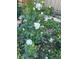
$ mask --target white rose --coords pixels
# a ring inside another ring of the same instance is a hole
[[[40,27],[40,23],[34,23],[34,25],[35,29],[39,29]]]
[[[36,7],[39,11],[42,7],[42,4],[38,3],[36,3]]]
[[[48,19],[52,19],[54,17],[45,15],[44,18],[46,19],[43,21],[48,21]]]
[[[48,21],[49,17],[46,15],[44,16],[45,20],[43,21]]]
[[[27,46],[28,45],[32,45],[32,41],[33,40],[29,39],[27,40],[26,41]]]

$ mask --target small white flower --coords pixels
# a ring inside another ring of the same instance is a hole
[[[40,23],[35,22],[34,25],[35,29],[39,29],[40,27]]]
[[[48,21],[48,19],[52,19],[54,17],[45,15],[44,18],[46,19],[43,21]]]
[[[43,34],[43,32],[40,33]]]
[[[43,0],[41,3],[45,3]]]
[[[46,15],[44,16],[45,20],[43,21],[48,21],[49,17]]]
[[[35,10],[34,6],[33,9],[34,10]]]
[[[48,52],[51,52],[51,50],[48,50]]]
[[[32,45],[32,41],[33,40],[29,39],[27,40],[26,41],[27,46],[28,45]]]
[[[36,7],[39,11],[42,7],[42,4],[38,3],[36,3]]]
[[[57,18],[52,18],[55,20],[53,21],[60,22],[61,22],[61,20]]]
[[[51,39],[48,41],[52,43],[54,39],[53,38],[49,38]]]
[[[43,12],[41,12],[41,15],[43,15]]]
[[[23,28],[23,31],[25,31],[25,28]]]
[[[49,8],[53,7],[49,5]]]
[[[45,58],[46,59],[48,59],[47,55]]]

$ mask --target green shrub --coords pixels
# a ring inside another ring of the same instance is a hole
[[[59,22],[54,21],[54,19],[52,17],[53,12],[52,11],[52,7],[46,7],[42,6],[45,4],[41,3],[41,0],[39,3],[35,3],[35,5],[33,0],[31,0],[33,1],[27,4],[22,5],[21,10],[23,13],[21,14],[25,17],[24,18],[20,20],[24,21],[20,24],[21,25],[17,27],[17,58],[20,59],[60,59],[61,57],[61,23]],[[20,11],[16,12],[18,13],[19,16]],[[18,10],[20,10],[19,8]]]

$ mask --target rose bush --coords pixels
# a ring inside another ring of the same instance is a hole
[[[17,18],[20,18],[21,22],[22,21],[20,25],[21,26],[17,26],[17,53],[18,59],[60,59],[61,57],[61,25],[60,21],[57,20],[59,19],[54,19],[52,16],[53,12],[52,11],[52,7],[46,7],[42,5],[44,5],[44,1],[42,0],[41,0],[38,2],[34,0],[31,0],[31,2],[27,4],[24,4],[20,7],[22,8],[21,11],[22,11],[20,16]],[[19,11],[18,13],[20,13]],[[22,19],[21,17],[22,15]]]

